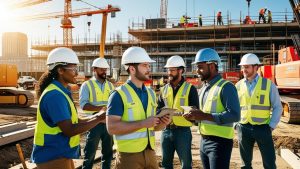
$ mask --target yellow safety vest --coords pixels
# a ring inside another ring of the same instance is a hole
[[[63,132],[61,130],[58,126],[52,127],[48,126],[43,119],[41,115],[40,108],[40,103],[38,104],[37,113],[37,122],[35,130],[34,140],[34,144],[38,145],[39,146],[44,146],[44,141],[45,143],[44,136],[47,135],[56,135]],[[69,96],[63,92],[60,88],[53,84],[50,84],[44,91],[41,96],[40,100],[42,100],[43,96],[48,92],[54,90],[56,90],[62,93],[68,101],[71,111],[71,118],[72,124],[77,124],[78,122],[77,110],[76,109],[74,105],[74,104]],[[75,135],[70,138],[69,143],[70,148],[72,148],[78,146],[80,142],[80,135]]]
[[[147,87],[148,98],[147,111],[145,112],[141,101],[136,93],[132,87],[128,84],[124,84],[116,89],[120,95],[122,99],[124,107],[124,111],[121,120],[125,122],[131,122],[143,120],[147,119],[147,118],[155,115],[157,106],[156,102],[156,98],[155,94],[153,90]],[[133,153],[140,152],[144,150],[148,144],[148,140],[150,140],[150,145],[152,149],[155,149],[155,144],[154,127],[150,128],[142,128],[134,132],[122,135],[114,135],[114,139],[116,144],[117,151],[122,152]]]
[[[244,124],[249,123],[253,125],[269,124],[270,120],[270,111],[271,113],[270,99],[271,81],[265,78],[263,78],[259,76],[257,83],[251,96],[249,96],[248,88],[247,87],[244,79],[240,81],[236,84],[237,89],[240,102],[241,114],[241,119],[240,123]]]
[[[165,85],[162,89],[161,87],[162,98],[166,107],[168,108],[172,108],[177,109],[182,112],[185,111],[180,107],[183,106],[188,106],[189,104],[189,100],[188,98],[190,91],[192,85],[190,83],[184,82],[179,89],[174,99],[173,90],[170,84]],[[192,126],[192,123],[181,116],[173,116],[172,119],[173,123],[178,126],[183,126],[188,127]]]
[[[112,83],[108,81],[105,82],[104,91],[102,91],[96,81],[96,79],[92,79],[85,82],[87,84],[89,91],[89,103],[95,106],[103,106],[107,105],[108,100],[110,92],[115,89]],[[88,114],[92,114],[96,112],[94,111],[90,111],[84,110],[84,113]]]
[[[210,89],[207,96],[205,103],[203,105],[202,102],[204,94],[204,90],[203,89],[200,93],[199,99],[200,103],[200,109],[205,113],[211,114],[212,113],[221,113],[225,111],[225,109],[221,101],[220,95],[223,87],[225,84],[230,83],[229,81],[222,79],[221,79],[215,83]],[[204,135],[216,136],[229,139],[233,139],[234,133],[233,123],[218,124],[214,122],[206,120],[202,120],[199,126],[200,133]]]
[[[180,19],[180,23],[183,24],[184,24],[186,20],[185,17],[182,16]]]

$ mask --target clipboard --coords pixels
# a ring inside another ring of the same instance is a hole
[[[172,116],[179,111],[177,109],[167,108],[162,108],[160,113],[155,116],[156,117],[162,117],[168,114],[171,116]]]

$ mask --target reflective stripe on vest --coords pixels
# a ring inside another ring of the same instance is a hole
[[[147,118],[155,115],[157,106],[156,101],[156,97],[154,91],[151,89],[147,88],[148,101],[147,106],[147,111],[144,110],[143,105],[140,99],[132,87],[128,84],[124,84],[116,89],[120,95],[122,99],[124,107],[124,111],[120,121],[127,122],[131,122],[143,120]],[[150,142],[150,146],[155,150],[155,144],[154,127],[150,128],[142,128],[134,132],[126,134],[120,135],[114,135],[114,139],[116,144],[116,149],[120,152],[134,153],[143,151],[147,146],[148,142]]]
[[[183,106],[188,106],[189,104],[189,96],[190,90],[192,85],[190,83],[186,82],[184,82],[180,87],[174,99],[173,90],[170,84],[165,85],[161,90],[162,96],[163,102],[164,100],[165,107],[177,109],[181,111],[185,111],[180,107]],[[178,126],[185,126],[187,127],[192,126],[192,123],[181,116],[173,116],[172,119],[173,123]]]
[[[240,123],[244,124],[249,123],[253,125],[268,124],[270,120],[270,113],[271,109],[270,100],[271,81],[265,78],[263,78],[259,76],[257,83],[255,87],[251,96],[250,97],[246,83],[245,85],[245,80],[242,80],[236,84],[236,85],[238,92],[240,102],[241,114],[241,119]]]
[[[102,106],[107,105],[110,92],[114,89],[113,85],[108,81],[107,82],[106,80],[104,85],[103,92],[97,83],[95,79],[91,79],[86,82],[87,85],[89,90],[89,103],[95,106]],[[84,113],[88,114],[92,114],[96,112],[94,111],[90,111],[84,110]]]
[[[226,83],[230,83],[229,81],[222,79],[221,79],[215,83],[210,89],[208,92],[208,94],[204,104],[202,104],[202,102],[204,94],[204,90],[201,91],[200,94],[199,100],[200,104],[200,109],[205,113],[210,113],[208,114],[215,113],[221,113],[225,111],[225,109],[221,101],[220,94],[222,90],[222,89]],[[216,136],[224,138],[232,139],[234,134],[233,123],[219,124],[216,123],[212,121],[203,120],[200,124],[199,131],[200,129],[201,134],[205,135],[209,135]]]
[[[39,102],[37,110],[37,124],[35,130],[34,140],[34,144],[40,146],[44,146],[45,140],[45,135],[56,135],[62,132],[60,128],[58,126],[52,127],[48,126],[43,119],[41,115],[40,108],[40,103],[41,102]],[[69,104],[71,112],[71,118],[72,124],[77,124],[78,122],[77,110],[76,109],[74,104],[69,96],[63,92],[60,88],[53,84],[50,84],[44,91],[41,96],[40,99],[40,100],[41,101],[44,95],[48,92],[53,91],[51,90],[56,90],[63,94],[67,100]],[[70,148],[72,148],[78,146],[80,142],[80,135],[75,135],[70,138],[69,143]]]

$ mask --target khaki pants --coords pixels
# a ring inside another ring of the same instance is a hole
[[[129,153],[117,152],[116,159],[116,165],[115,169],[158,169],[158,164],[156,158],[155,151],[150,149],[145,149],[144,151],[137,153]]]
[[[37,164],[37,169],[75,169],[74,164],[72,159],[63,158],[59,158],[61,159],[58,159],[50,161],[43,163]]]

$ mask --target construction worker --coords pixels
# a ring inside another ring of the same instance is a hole
[[[173,108],[178,110],[181,112],[185,112],[181,106],[193,106],[199,109],[199,100],[197,90],[193,85],[185,81],[183,74],[186,66],[184,61],[182,57],[176,55],[169,58],[165,66],[167,69],[169,79],[169,83],[162,87],[160,95],[158,101],[158,110],[165,107],[168,108]],[[171,125],[167,125],[166,130],[163,130],[161,137],[162,163],[162,167],[166,169],[173,169],[173,164],[174,152],[176,151],[179,157],[181,163],[182,169],[192,169],[192,156],[191,152],[192,136],[190,127],[192,126],[192,123],[181,116],[173,116]]]
[[[158,169],[158,165],[155,154],[155,142],[154,131],[164,129],[171,121],[169,114],[159,118],[155,116],[157,104],[156,101],[156,95],[152,89],[145,87],[144,82],[150,79],[150,63],[154,62],[143,48],[137,47],[130,47],[123,53],[121,62],[124,66],[129,75],[129,79],[126,83],[119,87],[110,95],[108,103],[107,120],[107,128],[109,133],[113,135],[117,151],[116,158],[116,169],[133,169],[137,168],[141,169],[145,168]]]
[[[267,13],[268,19],[268,23],[272,23],[272,14],[270,10],[268,10],[268,15]]]
[[[202,27],[202,17],[201,13],[198,17],[199,23],[199,27]]]
[[[186,18],[184,14],[180,19],[180,26],[183,27],[186,21]]]
[[[266,8],[261,8],[259,12],[259,22],[257,23],[260,23],[261,18],[263,21],[263,23],[266,23],[265,15],[264,17],[266,10],[267,12],[267,8],[265,7]]]
[[[76,79],[79,61],[75,52],[68,48],[61,47],[55,49],[50,52],[47,59],[48,71],[43,74],[37,85],[37,96],[39,97],[39,101],[37,109],[37,124],[35,130],[33,152],[32,150],[31,160],[36,163],[38,169],[74,169],[74,165],[72,159],[79,158],[80,150],[80,134],[94,127],[105,120],[105,116],[97,116],[86,120],[78,119],[76,108],[72,100],[71,93],[67,88],[69,83],[76,84]]]
[[[109,66],[105,58],[98,58],[94,60],[92,65],[94,77],[87,81],[82,84],[79,95],[80,107],[88,117],[96,113],[103,108],[107,106],[108,97],[110,92],[114,89],[113,84],[106,80],[106,73]],[[84,160],[82,168],[85,169],[92,169],[95,156],[99,143],[101,138],[102,165],[102,169],[110,169],[113,152],[112,147],[113,142],[112,137],[108,134],[105,123],[100,123],[90,130],[87,134],[86,145],[84,151]]]
[[[223,23],[222,14],[220,10],[217,14],[217,25],[225,25]]]
[[[255,54],[250,53],[244,55],[241,60],[240,65],[245,79],[240,80],[236,85],[240,101],[241,113],[241,121],[236,126],[238,137],[240,153],[242,161],[242,168],[248,169],[252,168],[251,162],[252,162],[254,142],[256,142],[260,150],[263,162],[264,169],[276,169],[275,158],[275,151],[272,136],[272,132],[280,121],[282,107],[278,90],[275,85],[271,80],[262,77],[257,74],[257,71],[261,63]]]
[[[200,154],[204,169],[229,169],[230,164],[230,160],[233,144],[233,136],[234,134],[233,123],[240,121],[240,110],[238,96],[236,88],[231,82],[224,80],[218,72],[218,66],[220,63],[220,58],[218,54],[214,49],[206,48],[198,51],[196,55],[194,64],[197,64],[197,72],[200,78],[204,83],[199,93],[199,104],[200,110],[196,109],[192,109],[190,113],[182,115],[188,120],[193,120],[200,121],[199,125],[199,129],[201,136]]]

